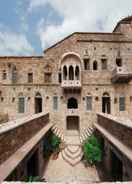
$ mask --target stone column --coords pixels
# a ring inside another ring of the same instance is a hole
[[[112,95],[111,98],[111,114],[114,115],[115,114],[114,105],[114,95]]]

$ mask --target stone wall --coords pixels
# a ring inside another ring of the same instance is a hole
[[[113,174],[113,168],[117,166],[115,164],[117,160],[118,162],[118,167],[120,164],[120,171],[122,174],[121,176],[123,181],[130,181],[132,180],[132,176],[131,172],[132,168],[132,144],[131,140],[132,134],[132,123],[130,119],[123,118],[110,115],[106,114],[99,113],[97,116],[97,122],[95,125],[97,132],[97,134],[102,143],[103,149],[103,159],[102,164],[104,167],[107,174],[108,175],[111,177]],[[113,154],[115,155],[113,161]]]
[[[98,118],[97,121],[99,125],[100,125],[113,135],[115,137],[119,140],[125,145],[129,147],[131,150],[132,148],[132,140],[131,142],[132,134],[132,121],[129,119],[122,119],[118,117],[115,117],[111,115],[108,115],[98,114]]]
[[[30,139],[49,122],[49,114],[45,114],[41,113],[41,114],[31,116],[16,120],[16,121],[9,122],[2,125],[1,124],[0,131],[0,164],[6,160],[8,158],[17,150],[26,142]]]

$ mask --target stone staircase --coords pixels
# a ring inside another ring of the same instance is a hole
[[[60,154],[62,154],[62,158],[68,163],[72,166],[74,166],[80,162],[83,156],[82,147],[79,145],[67,145],[65,149],[61,151],[63,152]]]
[[[52,128],[53,133],[58,137],[60,138],[62,142],[65,142],[64,137],[63,131],[55,124],[54,125]]]
[[[61,152],[61,155],[63,159],[64,160],[69,164],[72,166],[75,166],[76,165],[82,160],[83,154],[82,146],[84,143],[88,138],[89,137],[93,134],[94,130],[94,128],[92,126],[87,128],[83,130],[81,135],[72,135],[74,136],[69,135],[64,136],[63,131],[59,128],[58,128],[56,124],[52,127],[52,129],[53,133],[61,139],[65,144],[65,145]]]
[[[93,134],[94,130],[95,129],[91,126],[92,127],[89,126],[88,128],[83,130],[81,135],[80,136],[80,140],[81,144],[84,144],[87,139]]]

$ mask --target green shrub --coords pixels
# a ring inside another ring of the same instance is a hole
[[[56,136],[51,130],[50,132],[47,132],[49,133],[45,136],[44,140],[43,145],[44,158],[48,159],[51,155],[53,153],[58,150],[59,150],[59,146],[61,142],[61,139]]]
[[[39,176],[29,176],[28,178],[27,176],[26,182],[38,182],[42,180]]]
[[[102,152],[101,145],[98,140],[93,134],[92,136],[88,138],[88,139],[83,146],[84,155],[84,159],[91,164],[98,163],[96,162],[101,162],[102,158]]]
[[[61,142],[60,138],[53,134],[51,138],[51,145],[53,152],[58,150],[59,148],[59,146]]]

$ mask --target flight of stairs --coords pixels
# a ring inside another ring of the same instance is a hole
[[[63,152],[60,154],[62,154],[62,158],[68,163],[72,166],[74,166],[80,162],[83,156],[82,147],[79,145],[67,145],[65,149],[61,151]]]
[[[59,128],[58,128],[56,124],[54,124],[54,126],[52,128],[53,133],[58,137],[60,138],[62,142],[65,142],[64,137],[63,131]]]
[[[91,126],[92,127],[88,127],[88,128],[83,130],[81,135],[80,136],[80,140],[81,144],[84,144],[87,139],[93,134],[94,130],[95,129]]]
[[[93,134],[94,130],[94,128],[92,126],[87,128],[83,130],[81,135],[75,136],[76,135],[72,136],[65,136],[65,139],[64,136],[63,131],[55,124],[52,128],[53,133],[61,139],[61,140],[65,145],[63,149],[61,151],[61,155],[63,159],[64,160],[69,164],[72,166],[75,166],[76,165],[82,160],[83,154],[82,146],[88,138],[89,137]]]

